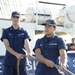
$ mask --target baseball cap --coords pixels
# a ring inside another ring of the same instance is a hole
[[[45,24],[51,25],[56,27],[56,24],[54,20],[50,19],[48,20],[47,20],[41,25],[47,25]]]
[[[14,17],[15,16],[20,17],[21,16],[20,12],[16,11],[12,12],[12,15],[10,16]]]

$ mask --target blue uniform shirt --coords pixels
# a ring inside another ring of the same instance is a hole
[[[16,31],[13,27],[13,26],[10,27],[4,30],[1,38],[2,42],[3,40],[4,39],[8,39],[10,46],[13,50],[19,53],[25,54],[25,52],[21,49],[24,48],[24,40],[26,39],[30,39],[28,33],[24,30],[22,29],[24,28],[18,28]],[[6,53],[4,65],[9,66],[16,66],[17,62],[17,61],[16,57],[11,54],[6,50]],[[25,63],[25,58],[21,60],[21,65],[23,65],[24,67]]]
[[[39,48],[40,48],[42,55],[46,58],[53,61],[54,63],[58,64],[58,58],[60,54],[59,55],[59,50],[62,49],[66,49],[64,41],[63,42],[62,38],[58,37],[57,35],[53,35],[51,38],[47,38],[45,35],[43,38],[37,40],[35,46],[33,50],[35,52],[36,49]],[[60,75],[57,69],[55,68],[50,68],[48,67],[44,64],[40,62],[39,62],[37,66],[37,68],[35,74],[38,75]]]

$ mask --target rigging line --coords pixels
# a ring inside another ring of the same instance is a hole
[[[4,4],[8,4],[6,2],[6,0],[3,0],[4,6],[4,16],[6,17],[7,14],[6,9],[6,5]]]
[[[6,4],[5,9],[7,11],[8,11],[7,13],[6,11],[5,14],[6,12],[6,17],[9,18],[9,14],[9,10],[8,0],[4,0],[5,4]]]
[[[0,11],[1,13],[0,14],[2,14],[2,10],[1,3],[0,4]]]
[[[13,1],[15,0],[12,0],[14,9],[16,10],[16,4],[15,6],[16,2]],[[13,11],[13,10],[12,9],[12,11]]]
[[[4,9],[3,5],[4,5],[2,2],[4,0],[1,0],[2,11],[2,15],[1,13],[2,17],[3,19],[4,17]]]
[[[13,0],[15,1],[15,6],[17,11],[19,11],[18,9],[18,5],[17,2],[18,4],[17,0]]]
[[[19,0],[21,11],[22,12],[23,12],[22,7],[21,1]]]
[[[11,13],[11,7],[9,6],[11,6],[9,2],[9,0],[6,1],[8,1],[9,11],[10,9],[9,14]]]

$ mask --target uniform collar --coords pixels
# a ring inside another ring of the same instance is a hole
[[[56,34],[55,33],[52,37],[48,37],[45,35],[43,39],[44,39],[45,42],[49,42],[51,40],[55,39]]]
[[[11,31],[15,31],[15,30],[12,25],[10,28]],[[20,26],[17,30],[16,28],[16,32],[18,30],[21,30]]]
[[[45,34],[44,38],[47,39],[53,39],[54,38],[56,34],[53,34],[52,37],[47,37]]]

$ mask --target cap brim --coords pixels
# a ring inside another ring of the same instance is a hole
[[[12,17],[16,16],[17,17],[21,17],[18,15],[13,15]]]
[[[44,23],[40,25],[52,25],[53,27],[53,25],[48,23]]]
[[[44,23],[40,25],[46,26],[45,25],[55,26],[55,27],[57,26],[52,24],[46,23]]]
[[[44,23],[40,25],[47,25],[45,24],[51,25],[47,23]]]

